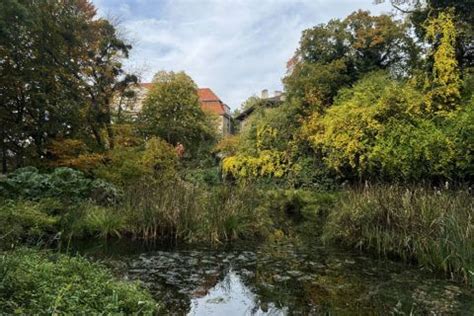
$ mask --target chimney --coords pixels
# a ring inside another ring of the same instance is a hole
[[[262,90],[261,94],[261,98],[263,99],[267,99],[269,96],[268,91],[269,90],[265,89],[263,90]]]

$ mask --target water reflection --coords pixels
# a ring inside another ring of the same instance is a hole
[[[317,245],[305,245],[295,242],[285,242],[260,245],[240,245],[227,249],[189,248],[167,248],[162,246],[145,249],[134,246],[127,250],[121,245],[109,245],[101,250],[95,246],[86,251],[94,256],[108,257],[109,262],[121,267],[124,277],[142,280],[159,301],[164,302],[166,314],[181,315],[297,315],[320,314],[459,314],[474,315],[474,294],[471,290],[421,270],[384,260],[377,260],[354,253],[331,249]]]
[[[257,303],[257,297],[245,284],[239,275],[231,269],[225,276],[223,280],[218,283],[204,296],[191,299],[191,309],[188,315],[202,316],[205,315],[262,315],[285,315],[287,311],[277,308],[274,305],[263,308]]]

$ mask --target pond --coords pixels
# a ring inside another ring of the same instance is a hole
[[[74,248],[87,256],[104,260],[126,279],[142,280],[157,300],[163,302],[167,315],[299,315],[354,314],[372,315],[393,314],[397,315],[414,314],[439,314],[474,315],[474,291],[428,271],[383,259],[376,259],[356,253],[329,248],[316,244],[309,245],[294,241],[265,243],[257,245],[253,243],[233,245],[217,249],[199,246],[175,247],[159,245],[150,246],[123,241],[105,243],[79,244]]]

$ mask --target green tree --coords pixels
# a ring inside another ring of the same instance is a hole
[[[126,57],[130,47],[118,38],[114,28],[107,20],[96,17],[95,7],[87,0],[79,0],[60,2],[51,0],[33,1],[6,0],[0,3],[0,150],[3,172],[11,166],[15,167],[44,160],[47,155],[46,148],[52,139],[77,137],[88,138],[92,133],[100,147],[104,147],[100,135],[103,128],[110,132],[110,116],[109,101],[115,90],[121,89],[134,78],[124,74],[119,60]],[[114,145],[111,139],[108,144]]]
[[[458,34],[455,45],[456,59],[460,67],[462,73],[474,66],[474,6],[472,0],[433,0],[419,1],[397,0],[390,0],[393,6],[402,12],[406,14],[414,26],[417,37],[422,40],[426,37],[426,25],[428,21],[434,18],[441,12],[448,10],[453,10],[455,27]],[[382,0],[378,0],[375,2],[385,2]]]
[[[385,73],[377,72],[368,75],[359,81],[351,89],[343,89],[338,95],[334,104],[323,114],[316,113],[303,125],[302,134],[310,143],[316,153],[320,154],[326,165],[347,179],[363,179],[391,181],[397,180],[410,181],[450,179],[455,180],[467,180],[472,178],[473,166],[473,138],[472,102],[459,107],[455,110],[439,115],[433,115],[426,107],[424,93],[410,82],[400,82],[392,79]]]
[[[100,18],[91,25],[90,40],[90,44],[88,47],[87,57],[81,65],[81,85],[84,90],[84,98],[86,102],[85,115],[90,130],[96,141],[97,145],[102,149],[107,143],[108,147],[113,148],[115,144],[115,139],[113,129],[111,125],[112,121],[112,112],[111,103],[115,94],[122,94],[127,92],[127,88],[132,84],[138,83],[135,75],[127,74],[123,69],[122,60],[128,57],[131,46],[118,37],[116,30],[112,24],[108,21]],[[100,130],[106,130],[107,138],[105,141]]]
[[[340,88],[349,85],[365,74],[378,69],[388,69],[397,74],[406,75],[410,65],[415,62],[417,53],[416,47],[407,32],[407,25],[387,15],[372,16],[366,11],[356,11],[343,20],[332,20],[328,23],[316,26],[303,32],[299,47],[293,59],[292,68],[284,81],[289,98],[296,98],[302,101],[303,106],[321,111],[329,106]]]
[[[200,107],[196,84],[188,75],[183,72],[169,72],[161,71],[154,76],[153,85],[144,102],[143,107],[139,119],[143,131],[145,135],[161,137],[171,144],[176,146],[179,142],[185,146],[186,151],[197,152],[201,146],[214,140],[215,136],[215,129],[212,123],[212,119],[204,113]]]
[[[333,106],[328,109],[325,114],[314,113],[305,123],[302,130],[303,136],[309,141],[315,152],[321,153],[323,159],[328,167],[346,177],[367,178],[369,174],[370,164],[369,157],[376,140],[376,136],[383,130],[386,123],[391,120],[408,120],[422,108],[423,95],[408,84],[400,84],[393,80],[384,72],[378,72],[365,76],[351,88],[341,90]]]

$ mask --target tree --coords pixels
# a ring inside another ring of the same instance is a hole
[[[108,101],[115,91],[134,79],[123,73],[119,59],[126,57],[130,47],[118,38],[112,25],[108,21],[96,17],[96,9],[88,0],[58,1],[49,0],[41,1],[29,1],[5,0],[0,3],[0,142],[3,173],[11,166],[17,167],[27,162],[32,163],[43,160],[46,156],[46,148],[53,139],[79,137],[88,138],[92,131],[97,141],[101,146],[100,129],[110,127],[110,119]]]
[[[79,116],[81,102],[79,89],[75,76],[79,68],[77,63],[81,50],[79,31],[83,29],[94,10],[86,1],[76,1],[65,4],[54,1],[44,1],[32,2],[8,0],[1,3],[0,24],[0,59],[1,103],[2,149],[2,165],[5,172],[9,162],[17,166],[21,165],[25,159],[42,159],[45,155],[45,150],[48,140],[58,135],[70,135],[80,127]]]
[[[347,179],[395,180],[412,181],[448,179],[465,180],[472,176],[473,161],[472,152],[473,142],[467,139],[473,138],[472,105],[468,104],[456,110],[440,115],[434,115],[426,108],[424,92],[408,82],[400,82],[392,79],[383,72],[377,72],[368,75],[359,81],[351,88],[341,90],[333,106],[323,114],[316,113],[304,124],[302,133],[316,152],[322,154],[322,158],[327,166]]]
[[[430,19],[434,18],[441,12],[448,10],[452,10],[453,12],[455,27],[458,34],[455,45],[456,57],[458,63],[462,74],[469,68],[474,67],[474,6],[472,0],[429,0],[423,1],[419,0],[415,1],[405,0],[390,0],[393,6],[402,12],[406,14],[414,26],[416,34],[421,41],[426,37],[426,25]],[[375,0],[379,3],[385,0]]]
[[[144,102],[142,110],[140,114],[139,121],[141,124],[143,133],[148,136],[157,136],[162,138],[172,145],[183,144],[187,151],[196,152],[203,143],[213,141],[215,136],[214,127],[210,118],[204,113],[200,107],[196,84],[188,75],[183,72],[171,72],[161,71],[154,76],[153,85]]]
[[[296,98],[303,101],[303,106],[321,111],[332,103],[334,97],[340,88],[351,84],[368,72],[380,69],[387,69],[396,74],[405,75],[416,58],[417,49],[407,32],[407,25],[387,15],[372,16],[366,11],[356,11],[343,20],[332,20],[328,23],[316,26],[303,32],[299,47],[293,59],[293,69],[284,80],[286,90],[290,98]]]
[[[457,106],[460,102],[461,92],[460,94],[461,84],[460,73],[455,51],[456,39],[456,31],[452,13],[449,11],[445,12],[440,12],[437,17],[429,20],[426,29],[426,34],[427,40],[431,43],[435,42],[429,56],[432,60],[432,72],[427,82],[429,90],[426,101],[429,109],[434,111],[445,110],[451,110]]]
[[[84,96],[87,103],[85,114],[89,126],[98,146],[103,148],[106,142],[102,139],[101,130],[105,129],[107,134],[109,147],[113,148],[115,143],[113,129],[111,125],[112,121],[112,114],[111,103],[115,94],[125,94],[129,85],[137,83],[136,75],[126,74],[122,67],[121,60],[128,57],[131,46],[119,38],[114,27],[106,20],[101,19],[93,22],[90,43],[88,48],[87,57],[81,65],[82,69],[82,74],[81,79],[84,92]]]

